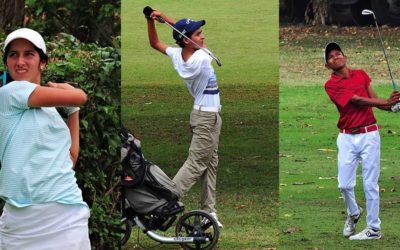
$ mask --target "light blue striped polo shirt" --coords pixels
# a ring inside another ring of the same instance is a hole
[[[71,143],[69,130],[65,122],[54,107],[28,108],[28,97],[38,85],[25,81],[14,81],[0,88],[0,159],[1,163],[0,176],[0,197],[10,204],[17,207],[24,207],[33,204],[40,204],[50,202],[56,202],[64,204],[81,204],[87,206],[82,197],[82,193],[76,182],[75,173],[72,167],[69,150]]]

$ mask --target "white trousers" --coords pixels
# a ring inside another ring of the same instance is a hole
[[[340,133],[337,138],[338,154],[338,176],[339,188],[344,199],[348,214],[349,215],[357,215],[359,211],[355,196],[354,189],[356,182],[356,172],[359,161],[361,161],[362,167],[362,175],[365,198],[366,198],[366,209],[367,213],[366,222],[368,227],[376,230],[380,230],[379,207],[379,190],[378,181],[380,173],[380,139],[379,130],[366,133],[358,134],[350,134]]]
[[[91,250],[88,229],[88,220],[90,216],[90,212],[88,208],[82,205],[68,205],[56,203],[47,203],[45,204],[37,204],[22,208],[19,208],[6,204],[4,208],[2,216],[0,218],[0,249],[3,250]]]

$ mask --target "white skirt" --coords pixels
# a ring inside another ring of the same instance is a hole
[[[90,216],[90,212],[88,208],[82,205],[69,205],[57,203],[47,203],[45,204],[37,204],[22,208],[19,208],[6,204],[4,208],[2,216],[0,218],[0,250],[91,250],[88,229],[88,220]]]

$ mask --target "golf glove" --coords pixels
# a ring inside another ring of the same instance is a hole
[[[391,106],[392,113],[393,112],[399,112],[400,110],[400,103],[397,103]]]
[[[78,107],[63,107],[65,112],[67,113],[68,117],[72,114],[80,110],[80,108]]]

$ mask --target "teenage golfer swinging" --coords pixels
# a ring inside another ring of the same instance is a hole
[[[346,66],[347,58],[337,43],[330,43],[326,46],[324,56],[325,62],[325,66],[333,71],[332,75],[325,85],[325,89],[328,95],[339,111],[340,117],[337,125],[339,129],[339,134],[337,139],[338,155],[338,176],[339,188],[344,199],[348,215],[343,230],[343,235],[351,240],[381,239],[379,212],[379,191],[378,182],[380,171],[380,140],[379,129],[371,107],[376,107],[383,110],[391,110],[391,106],[399,102],[400,93],[396,92],[392,93],[389,99],[382,99],[377,97],[371,86],[371,79],[363,70],[351,69]],[[359,159],[362,161],[362,174],[364,190],[366,201],[366,208],[367,214],[366,221],[367,226],[364,230],[354,236],[356,229],[356,224],[361,217],[363,211],[361,207],[357,205],[354,192],[354,188],[356,181],[356,171]]]
[[[77,184],[73,167],[77,161],[79,149],[79,108],[70,106],[79,106],[84,104],[87,98],[84,92],[67,84],[50,83],[46,86],[41,86],[41,75],[47,64],[48,59],[45,42],[39,33],[31,29],[23,28],[10,33],[6,38],[3,50],[3,59],[9,74],[13,80],[0,88],[0,198],[6,202],[0,221],[0,249],[15,250],[40,250],[47,249],[70,250],[90,250],[90,244],[88,230],[89,208],[82,198],[82,194]],[[68,105],[68,120],[66,124],[54,107]]]
[[[213,68],[211,64],[212,58],[206,53],[190,41],[177,32],[173,30],[173,37],[180,48],[173,48],[159,41],[154,21],[160,17],[198,44],[203,47],[205,46],[204,40],[205,38],[201,28],[205,24],[204,20],[198,21],[194,21],[190,19],[182,19],[177,22],[167,17],[159,11],[155,10],[147,19],[149,40],[151,47],[167,55],[171,58],[174,67],[178,74],[185,82],[189,92],[194,98],[194,105],[190,117],[190,124],[192,132],[192,139],[187,159],[176,175],[173,180],[176,184],[182,197],[194,184],[200,177],[201,183],[201,209],[210,213],[217,221],[220,228],[222,225],[218,219],[215,208],[216,200],[216,176],[218,161],[218,144],[222,121],[219,113],[221,109],[219,91],[216,76]]]

